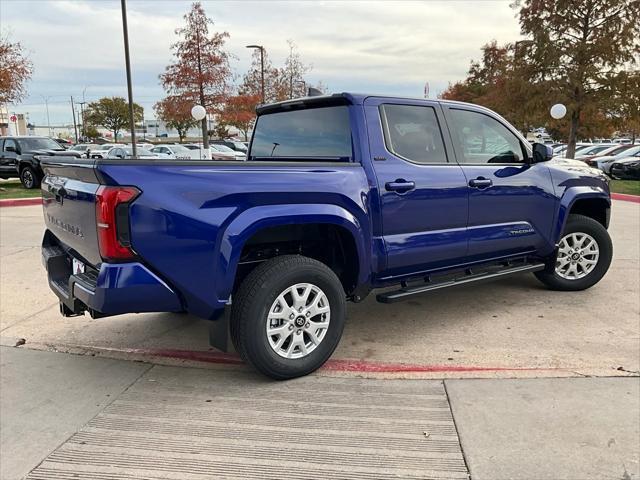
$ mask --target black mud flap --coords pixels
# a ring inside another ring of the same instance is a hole
[[[211,346],[221,351],[226,353],[230,351],[234,351],[230,337],[230,331],[229,327],[230,323],[230,308],[225,308],[223,313],[218,317],[216,319],[209,322],[209,341]]]

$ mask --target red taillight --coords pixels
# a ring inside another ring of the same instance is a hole
[[[100,186],[96,193],[96,217],[99,249],[101,257],[106,261],[113,260],[120,261],[130,259],[135,256],[130,244],[130,236],[128,220],[128,203],[135,199],[141,192],[134,187],[122,187]]]

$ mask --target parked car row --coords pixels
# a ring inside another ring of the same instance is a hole
[[[595,155],[580,157],[576,156],[576,159],[582,160],[590,166],[601,170],[610,176],[615,179],[640,179],[640,145],[627,144],[625,145],[619,145],[614,148],[605,150],[599,154]]]
[[[202,149],[202,145],[198,144],[162,144],[158,145],[148,144],[137,144],[138,156],[143,155],[147,158],[155,158],[178,159],[192,160],[203,159]],[[82,155],[88,158],[130,158],[133,154],[119,151],[124,148],[132,149],[128,144],[110,144],[97,145],[89,144],[79,144],[70,148],[69,151],[79,152]],[[211,159],[216,160],[246,160],[246,146],[243,142],[221,141],[215,141],[210,144],[210,151]],[[228,144],[235,145],[235,149],[226,145]],[[116,151],[113,149],[121,149]]]
[[[599,169],[614,179],[640,179],[640,144],[616,142],[609,143],[580,143],[576,145],[575,153],[573,158],[584,162],[591,167]],[[552,144],[555,157],[566,157],[567,144]]]
[[[19,178],[23,186],[28,189],[38,188],[44,175],[40,166],[40,157],[62,155],[98,159],[128,159],[133,158],[133,150],[131,146],[122,143],[90,144],[85,143],[73,145],[65,145],[58,139],[47,137],[25,136],[14,136],[10,137],[0,137],[0,179]],[[150,159],[160,159],[195,160],[202,159],[202,146],[197,144],[169,144],[155,145],[148,143],[137,143],[137,158]],[[211,160],[228,161],[241,161],[246,160],[246,144],[242,142],[219,140],[211,142],[210,149]]]

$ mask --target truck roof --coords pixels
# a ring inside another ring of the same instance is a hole
[[[292,110],[300,108],[315,106],[348,105],[362,105],[367,98],[372,97],[385,98],[403,100],[430,101],[448,104],[471,105],[474,107],[489,110],[480,105],[450,100],[436,99],[426,99],[418,97],[386,95],[380,94],[367,94],[347,92],[341,92],[327,95],[304,97],[277,102],[263,105],[259,105],[256,109],[258,115],[280,111]]]

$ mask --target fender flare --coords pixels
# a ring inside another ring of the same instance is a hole
[[[216,285],[217,299],[222,302],[228,302],[233,288],[238,264],[244,245],[253,235],[262,229],[294,224],[298,225],[320,223],[336,225],[345,228],[352,235],[357,251],[359,263],[358,285],[370,282],[369,266],[370,262],[370,252],[366,247],[369,236],[368,227],[363,227],[362,222],[349,211],[336,205],[318,204],[294,204],[292,205],[269,205],[257,206],[246,210],[232,220],[223,230],[219,243],[219,254],[216,264]]]
[[[17,165],[17,169],[19,173],[25,166],[29,166],[35,169],[37,173],[41,173],[40,162],[37,160],[32,158],[28,158],[26,159],[22,159],[18,160]]]
[[[611,200],[609,192],[602,188],[590,186],[573,186],[566,189],[560,200],[554,231],[552,237],[556,243],[560,240],[560,237],[564,229],[570,212],[576,202],[585,199],[596,199],[605,201],[610,209],[611,207]]]

